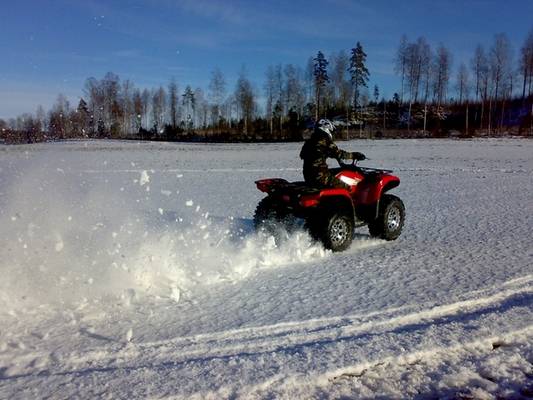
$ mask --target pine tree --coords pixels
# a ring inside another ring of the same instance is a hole
[[[90,115],[86,101],[81,97],[78,106],[76,110],[75,126],[76,134],[84,136],[88,136],[89,131],[90,119]]]
[[[192,89],[189,84],[185,90],[184,94],[182,96],[183,98],[182,103],[185,108],[186,118],[186,122],[187,130],[193,129],[193,122],[195,117],[196,105],[196,100]]]
[[[326,84],[329,80],[327,69],[328,62],[320,50],[317,54],[316,58],[313,59],[314,63],[314,71],[313,69],[315,88],[315,102],[316,106],[315,115],[315,119],[318,120],[320,111],[320,99],[322,95],[322,90]]]
[[[361,87],[366,87],[369,79],[370,74],[368,70],[365,65],[367,55],[364,51],[360,42],[357,42],[355,48],[352,48],[351,53],[349,72],[350,72],[352,85],[354,90],[354,101],[353,105],[355,110],[357,110],[359,103],[359,91]]]

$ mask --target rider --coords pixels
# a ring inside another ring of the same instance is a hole
[[[337,178],[330,172],[326,162],[326,158],[334,158],[339,162],[344,159],[363,160],[366,158],[364,154],[357,152],[349,152],[339,149],[333,141],[333,135],[335,128],[332,122],[327,119],[320,119],[316,124],[312,135],[304,144],[300,153],[300,158],[303,159],[303,171],[305,182],[311,186],[343,188],[349,190],[349,186]]]

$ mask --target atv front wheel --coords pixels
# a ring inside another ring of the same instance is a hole
[[[400,236],[405,220],[405,207],[401,199],[396,196],[388,194],[386,194],[381,197],[379,208],[378,217],[369,223],[369,231],[371,236],[391,241],[396,239]]]
[[[333,251],[338,252],[346,250],[352,244],[354,229],[354,221],[348,214],[341,212],[332,210],[323,215],[321,218],[314,218],[308,221],[307,225],[312,236],[323,243],[324,247]]]

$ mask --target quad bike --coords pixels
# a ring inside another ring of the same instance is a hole
[[[306,227],[314,239],[322,242],[325,248],[335,251],[345,251],[352,242],[355,228],[368,225],[370,236],[387,240],[394,240],[398,238],[403,228],[405,216],[405,208],[401,199],[386,192],[400,185],[400,179],[393,175],[391,170],[361,167],[354,162],[350,164],[339,163],[341,167],[329,169],[337,178],[349,185],[350,189],[311,187],[304,182],[291,182],[278,178],[259,180],[255,182],[259,190],[268,194],[259,202],[254,215],[254,227],[275,236],[282,226],[290,229],[295,219],[303,219]]]

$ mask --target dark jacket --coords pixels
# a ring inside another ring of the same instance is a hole
[[[345,185],[339,181],[330,173],[326,162],[327,158],[333,158],[339,160],[352,158],[352,153],[339,149],[328,134],[319,129],[315,129],[312,135],[304,144],[300,153],[300,158],[303,159],[303,172],[306,183],[313,186],[333,186],[344,187]]]

